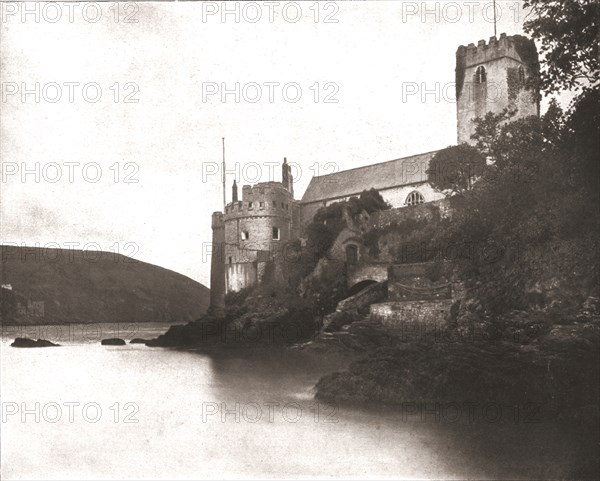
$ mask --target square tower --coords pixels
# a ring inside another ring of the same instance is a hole
[[[534,115],[539,116],[539,91],[535,86],[535,80],[539,74],[539,62],[537,49],[533,40],[520,35],[508,36],[503,32],[498,40],[494,35],[487,44],[484,40],[480,40],[477,45],[460,46],[456,53],[456,92],[457,114],[457,133],[458,143],[474,143],[471,137],[475,129],[473,119],[485,116],[488,112],[499,113],[506,108],[517,111],[515,119]]]

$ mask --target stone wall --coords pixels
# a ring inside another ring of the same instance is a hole
[[[431,273],[431,269],[439,266],[433,263],[418,263],[416,264],[410,264],[390,265],[388,269],[388,296],[390,301],[436,300],[447,299],[453,299],[453,286],[445,277],[441,277],[433,279]]]
[[[404,329],[416,326],[423,326],[435,328],[443,328],[447,326],[451,318],[451,309],[453,302],[450,298],[441,300],[427,300],[396,302],[388,302],[371,305],[370,312],[372,320],[380,321],[386,327],[392,329]]]
[[[227,265],[226,272],[226,284],[227,292],[238,291],[242,289],[256,284],[257,278],[257,263],[251,262],[246,263],[238,263]]]
[[[428,177],[426,172],[422,172],[422,177],[421,182],[417,182],[412,184],[402,185],[391,188],[378,190],[382,198],[392,206],[393,210],[410,210],[421,206],[406,206],[405,203],[409,194],[415,191],[419,192],[424,198],[425,205],[438,202],[445,198],[444,194],[434,189],[427,181]],[[306,227],[312,220],[314,216],[320,208],[339,202],[347,201],[351,196],[334,199],[300,204],[301,214],[299,217],[302,228]]]
[[[443,217],[450,215],[450,200],[446,198],[434,201],[415,206],[410,206],[382,211],[377,212],[371,215],[368,225],[370,229],[377,228],[384,228],[394,223],[399,223],[411,219],[417,220],[424,219],[431,219],[439,214]]]

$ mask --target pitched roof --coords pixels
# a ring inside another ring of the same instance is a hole
[[[426,172],[430,161],[438,151],[430,152],[379,163],[312,178],[301,200],[304,203],[316,202],[328,199],[340,198],[360,194],[363,190],[373,188],[380,190],[421,182],[426,182],[428,177]]]

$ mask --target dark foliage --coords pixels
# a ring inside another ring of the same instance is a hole
[[[523,4],[523,8],[530,12],[524,24],[525,31],[535,39],[541,41],[541,51],[544,56],[541,73],[541,87],[548,93],[564,89],[571,89],[587,85],[598,86],[600,79],[600,64],[598,48],[600,12],[600,4],[595,0],[526,0]]]
[[[307,227],[307,244],[310,250],[309,260],[313,262],[307,262],[305,274],[310,273],[320,258],[323,258],[332,246],[334,241],[347,224],[347,219],[343,218],[345,213],[354,221],[363,212],[371,214],[377,211],[385,210],[390,208],[376,189],[370,189],[362,192],[359,197],[352,197],[347,201],[338,202],[322,208],[317,211],[312,221]]]
[[[464,143],[463,144],[448,147],[437,152],[432,159],[427,172],[429,181],[433,187],[439,190],[447,190],[453,193],[461,193],[471,189],[475,179],[483,175],[486,165],[486,160],[479,150],[474,147]]]

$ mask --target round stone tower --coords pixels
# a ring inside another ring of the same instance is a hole
[[[292,193],[279,182],[265,182],[252,186],[244,185],[242,189],[242,199],[226,205],[223,217],[225,246],[225,278],[226,292],[237,291],[261,281],[267,263],[275,261],[281,252],[281,246],[291,240],[293,200]]]

